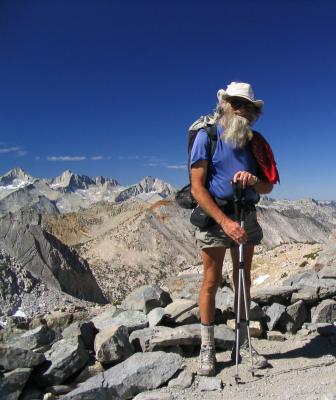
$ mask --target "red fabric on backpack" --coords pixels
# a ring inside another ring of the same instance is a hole
[[[256,159],[263,173],[270,183],[275,184],[280,181],[279,174],[271,147],[264,137],[259,133],[253,130],[253,137],[251,141],[251,148],[252,152]]]

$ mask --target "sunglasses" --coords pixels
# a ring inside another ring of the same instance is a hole
[[[234,109],[241,109],[239,108],[251,109],[256,112],[257,108],[252,102],[239,98],[232,98],[228,100],[231,105]]]

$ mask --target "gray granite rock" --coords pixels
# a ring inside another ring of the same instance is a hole
[[[252,301],[251,301],[249,313],[249,319],[252,321],[259,321],[266,317],[265,313],[263,310],[256,302]]]
[[[314,287],[319,286],[319,275],[314,271],[305,271],[298,274],[293,275],[288,278],[283,280],[283,285],[286,286],[303,287],[307,286]]]
[[[307,321],[308,315],[308,311],[303,300],[299,300],[299,301],[291,305],[286,308],[286,313],[283,314],[279,322],[279,326],[280,330],[295,333],[299,330],[304,322]]]
[[[215,300],[216,308],[220,309],[223,313],[234,310],[234,293],[230,287],[224,286],[224,287],[217,290]]]
[[[127,310],[133,310],[142,311],[147,314],[153,309],[157,307],[164,307],[168,305],[172,301],[170,295],[166,292],[162,290],[159,286],[155,285],[146,285],[138,288],[130,293],[121,304],[121,308]]]
[[[134,399],[132,400],[173,400],[173,395],[170,393],[157,391],[153,390],[154,391],[144,392],[143,392],[134,397]]]
[[[202,274],[187,274],[183,275],[175,276],[168,280],[167,285],[172,298],[173,299],[181,299],[179,298],[189,299],[193,300],[197,302],[198,300],[200,287],[202,282],[203,276]]]
[[[267,326],[270,331],[275,329],[280,319],[285,312],[286,311],[286,307],[281,304],[275,303],[270,306],[265,308],[264,310],[267,317]]]
[[[283,333],[276,331],[268,331],[267,334],[267,339],[271,341],[285,341],[286,339],[285,335]]]
[[[176,354],[158,351],[150,353],[136,353],[125,361],[90,379],[83,383],[76,389],[64,396],[64,400],[98,400],[129,399],[141,392],[157,388],[168,381],[178,370],[182,368],[183,358]]]
[[[201,391],[209,391],[222,390],[223,388],[223,383],[221,379],[216,377],[200,377],[198,385],[198,389]]]
[[[318,301],[319,297],[318,292],[319,294],[319,287],[303,286],[305,287],[298,288],[298,291],[293,293],[291,297],[291,303],[293,304],[300,300],[303,300],[306,304],[311,305],[316,304]]]
[[[276,303],[285,304],[289,304],[292,294],[297,291],[297,288],[292,286],[280,286],[278,287],[256,288],[251,290],[251,299],[260,305],[264,305]]]
[[[313,323],[324,322],[334,322],[336,319],[336,302],[335,300],[327,299],[318,304],[312,316],[312,321]]]
[[[32,368],[43,363],[45,360],[45,356],[41,353],[34,352],[30,350],[8,346],[0,345],[0,364],[6,371],[11,370],[18,368]]]
[[[191,324],[174,328],[163,326],[158,326],[133,332],[130,336],[130,341],[136,349],[140,349],[145,352],[172,346],[193,346],[201,344],[201,335],[200,324]],[[215,343],[217,348],[226,349],[232,348],[234,341],[234,332],[225,325],[221,325],[215,326]]]
[[[0,399],[9,400],[15,400],[19,399],[19,397],[31,373],[32,369],[28,368],[19,368],[12,371],[6,373],[1,377],[0,382]]]
[[[62,335],[63,338],[66,338],[74,336],[79,336],[81,337],[86,348],[92,350],[94,345],[94,342],[97,331],[92,321],[87,322],[81,321],[75,321],[69,326],[63,330]]]
[[[336,270],[335,266],[330,265],[326,265],[322,270],[318,272],[318,275],[320,279],[334,279],[336,284]]]
[[[13,339],[9,341],[10,344],[24,349],[31,350],[47,345],[53,342],[55,336],[55,332],[50,328],[46,325],[41,325],[36,328],[27,331],[19,337]]]
[[[169,381],[168,386],[168,387],[182,389],[186,389],[190,387],[192,385],[194,377],[193,373],[187,370],[183,370],[177,377]]]
[[[165,308],[159,307],[157,307],[149,312],[147,315],[148,320],[149,324],[149,327],[152,327],[157,325],[161,322],[165,315]]]
[[[176,317],[175,323],[179,325],[186,325],[190,324],[199,323],[200,321],[200,312],[199,307],[196,307],[184,313],[177,318]]]
[[[196,307],[197,307],[197,303],[193,300],[187,299],[176,299],[165,307],[165,312],[169,320],[174,321],[183,314],[192,309]]]
[[[108,327],[108,326],[112,325],[112,318],[117,314],[120,312],[116,307],[112,305],[113,306],[109,306],[106,310],[94,317],[91,321],[94,325],[97,330],[101,330]]]
[[[123,361],[133,354],[133,346],[130,344],[129,339],[128,331],[126,327],[122,325],[117,325],[104,329],[98,333],[95,339],[94,346],[95,351],[96,355],[96,359],[103,364],[114,364]]]
[[[126,327],[127,328],[129,333],[134,332],[132,331],[147,328],[149,324],[147,315],[141,311],[133,310],[126,310],[121,312],[114,316],[111,320],[111,325],[115,326],[122,325]]]
[[[65,380],[85,366],[89,359],[89,354],[81,338],[79,337],[71,337],[66,339],[63,339],[55,343],[49,351],[45,353],[46,358],[48,363],[44,369],[39,370],[36,374],[36,378],[39,384],[46,386],[57,385],[63,383]]]

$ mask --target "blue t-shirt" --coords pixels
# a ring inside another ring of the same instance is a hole
[[[233,190],[231,182],[235,173],[239,171],[247,171],[255,175],[257,170],[257,163],[251,151],[249,142],[242,148],[238,149],[234,148],[228,143],[224,142],[220,137],[223,132],[223,128],[217,125],[217,142],[212,161],[212,167],[209,172],[208,190],[212,196],[224,199],[233,199]],[[211,145],[209,136],[205,130],[201,128],[196,137],[191,151],[190,164],[191,168],[197,161],[204,160],[208,160],[209,149]],[[251,187],[247,187],[246,192],[246,199],[255,202],[259,201],[259,194]]]

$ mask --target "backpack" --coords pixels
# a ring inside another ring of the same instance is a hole
[[[217,142],[217,130],[214,119],[213,115],[208,115],[206,116],[202,116],[198,119],[189,127],[188,134],[188,165],[189,183],[177,192],[175,196],[175,199],[179,206],[186,209],[193,209],[197,206],[197,202],[196,202],[191,193],[191,176],[190,165],[191,151],[196,137],[199,131],[203,128],[207,133],[210,140],[210,145],[208,149],[208,156],[209,164],[207,181],[209,176],[209,172],[211,169],[211,162],[213,154],[214,154]]]

